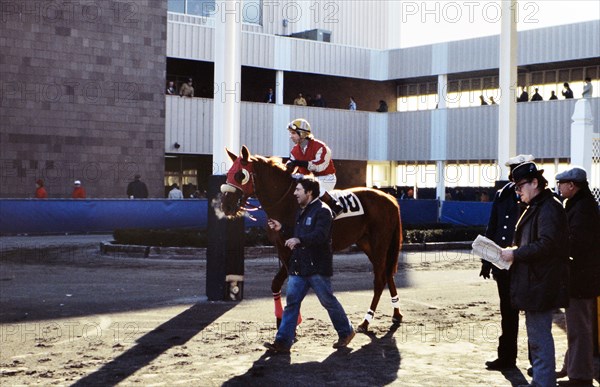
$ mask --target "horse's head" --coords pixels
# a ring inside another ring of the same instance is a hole
[[[227,150],[227,152],[233,163],[227,174],[226,184],[221,185],[222,196],[221,201],[221,208],[226,216],[233,216],[240,215],[243,210],[247,199],[254,194],[253,160],[248,149],[243,145],[240,157]]]

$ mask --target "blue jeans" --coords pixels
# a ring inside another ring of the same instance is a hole
[[[525,312],[526,320],[526,327],[531,357],[532,358],[533,376],[532,385],[543,387],[556,386],[555,365],[555,349],[553,337],[551,332],[553,312],[550,310],[542,312]]]
[[[311,276],[303,276],[289,275],[287,288],[286,305],[280,326],[276,336],[276,340],[289,348],[293,343],[301,303],[308,292],[309,288],[313,289],[321,304],[327,311],[335,329],[340,338],[345,338],[353,332],[353,328],[343,308],[337,299],[333,294],[330,277],[327,277],[316,274]]]

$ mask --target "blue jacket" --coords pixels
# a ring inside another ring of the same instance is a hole
[[[307,205],[306,209],[302,210],[297,213],[293,236],[301,240],[301,242],[292,252],[288,269],[288,274],[293,275],[308,276],[317,274],[329,277],[333,275],[332,261],[333,257],[331,240],[332,220],[332,213],[328,206],[324,204],[321,200],[317,199]]]

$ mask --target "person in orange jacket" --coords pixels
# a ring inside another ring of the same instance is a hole
[[[72,194],[72,198],[77,199],[84,199],[86,198],[86,194],[85,189],[81,186],[81,181],[77,180],[74,183],[74,188]]]
[[[48,195],[46,190],[44,186],[44,182],[41,178],[36,181],[36,185],[35,198],[40,199],[44,199],[48,198]]]

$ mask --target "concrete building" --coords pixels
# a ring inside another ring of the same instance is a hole
[[[0,197],[30,197],[36,178],[48,179],[50,197],[68,197],[72,179],[81,179],[92,197],[123,197],[126,184],[138,171],[149,185],[152,197],[164,197],[164,186],[176,182],[189,190],[205,187],[207,176],[227,168],[212,163],[212,147],[214,76],[214,19],[220,13],[214,1],[201,0],[137,1],[127,3],[105,2],[59,10],[42,6],[39,1],[24,1],[2,11],[7,20],[0,32],[3,49],[0,55],[2,87],[0,145],[2,156]],[[311,122],[316,136],[326,141],[334,151],[340,186],[361,185],[435,185],[437,161],[456,172],[445,173],[450,185],[493,186],[497,148],[498,106],[478,106],[480,94],[500,102],[508,96],[498,95],[499,37],[495,36],[400,49],[400,21],[406,2],[296,1],[245,1],[239,11],[244,20],[242,37],[241,140],[254,153],[287,157],[290,146],[285,124],[295,117],[305,117]],[[591,77],[597,94],[600,89],[600,20],[519,32],[519,86],[539,87],[546,101],[518,105],[518,153],[530,153],[555,169],[570,158],[569,126],[575,100],[564,100],[560,94],[563,82],[569,82],[578,98],[584,77]],[[299,92],[314,96],[320,93],[327,102],[327,108],[293,106],[293,100]],[[168,81],[173,81],[177,91],[190,76],[193,80],[194,98],[164,94]],[[275,89],[276,104],[263,103],[267,88]],[[600,110],[600,97],[590,99],[596,124]],[[375,113],[380,99],[388,102],[389,113]],[[358,111],[347,110],[349,96],[356,97]],[[547,101],[551,90],[560,96],[557,101]]]

